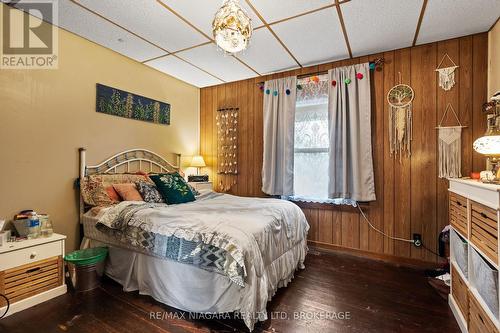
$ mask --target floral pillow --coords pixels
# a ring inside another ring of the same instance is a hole
[[[156,203],[165,203],[164,199],[163,198],[157,189],[155,185],[142,181],[135,183],[137,189],[141,195],[145,202]]]
[[[150,178],[156,185],[158,190],[161,194],[167,204],[176,204],[190,202],[195,200],[195,196],[189,187],[187,183],[183,178],[177,171],[172,173],[168,173],[153,175],[150,176]]]
[[[153,184],[147,175],[127,174],[95,174],[84,177],[81,183],[81,191],[85,204],[93,206],[108,206],[117,203],[109,195],[107,189],[114,184],[133,183],[140,181],[143,181]]]

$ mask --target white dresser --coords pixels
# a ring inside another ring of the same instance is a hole
[[[66,293],[67,287],[64,281],[64,269],[63,260],[66,236],[54,233],[51,237],[20,241],[18,242],[9,242],[0,247],[0,294],[6,295],[9,299],[10,305],[7,316],[53,298]],[[6,304],[3,298],[0,298],[0,314],[4,313],[6,308]]]
[[[451,292],[449,298],[449,304],[463,332],[478,333],[495,333],[500,331],[500,318],[499,301],[500,296],[499,279],[499,230],[498,226],[500,205],[500,185],[485,184],[479,181],[460,179],[450,179],[449,196],[450,237],[451,259]]]

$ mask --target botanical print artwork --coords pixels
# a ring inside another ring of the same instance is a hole
[[[170,104],[162,102],[156,101],[152,99],[110,87],[101,84],[97,84],[96,89],[96,111],[101,113],[150,122],[161,124],[170,125]]]

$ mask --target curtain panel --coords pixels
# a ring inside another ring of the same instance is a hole
[[[274,80],[266,81],[264,85],[264,103],[263,118],[264,122],[263,135],[263,150],[262,191],[267,194],[272,195],[280,195],[289,196],[293,195],[294,141],[295,111],[296,107],[296,90],[297,78],[294,76]]]
[[[329,122],[329,135],[330,145],[328,194],[330,199],[349,199],[357,201],[375,201],[375,191],[373,167],[371,135],[371,99],[369,62],[351,66],[336,68],[329,70],[330,83],[328,112]]]

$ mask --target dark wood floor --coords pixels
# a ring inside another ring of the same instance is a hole
[[[328,254],[312,251],[307,257],[305,270],[296,274],[295,278],[287,288],[280,289],[268,307],[269,314],[275,317],[256,326],[255,332],[419,332],[460,332],[447,303],[430,287],[421,270],[398,267],[388,264],[343,254]],[[87,332],[173,333],[192,332],[248,332],[241,321],[232,319],[216,320],[194,320],[186,318],[189,314],[173,309],[135,292],[126,294],[114,281],[106,279],[102,287],[94,291],[83,294],[67,294],[32,308],[0,320],[0,332],[12,333]],[[172,313],[169,319],[151,319],[151,312]],[[318,318],[294,319],[294,312]],[[336,315],[340,318],[343,314],[350,319],[332,319]]]

